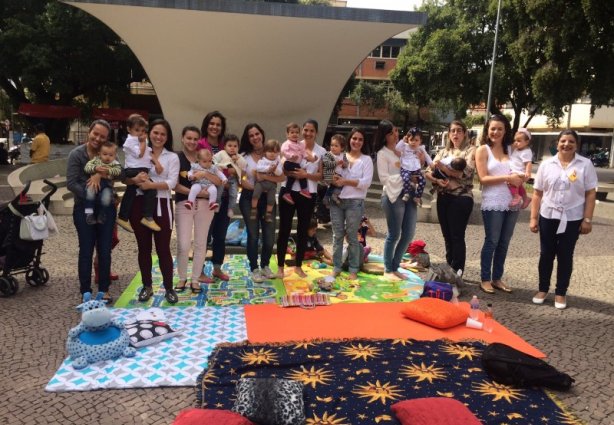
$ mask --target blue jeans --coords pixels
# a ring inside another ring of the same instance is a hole
[[[346,235],[349,244],[348,253],[349,273],[357,273],[360,268],[360,258],[363,254],[362,247],[358,241],[358,231],[364,211],[364,199],[341,199],[340,205],[331,204],[330,208],[333,236],[333,256],[334,272],[341,273],[343,262],[343,246]]]
[[[519,211],[487,211],[483,210],[482,214],[485,232],[485,237],[483,246],[481,252],[481,280],[485,282],[493,280],[500,280],[504,272],[504,266],[509,244],[512,237],[517,219],[519,215]]]
[[[74,205],[73,214],[73,220],[77,233],[79,246],[78,261],[78,272],[81,294],[88,292],[92,292],[91,281],[93,253],[96,248],[98,249],[99,282],[98,287],[99,292],[107,292],[110,284],[111,253],[112,245],[113,230],[116,218],[116,209],[113,203],[107,206],[98,206],[98,214],[104,213],[105,218],[104,223],[100,223],[92,225],[86,223],[85,207],[83,202],[79,202]]]
[[[575,247],[579,236],[581,220],[567,222],[566,230],[560,234],[556,234],[560,221],[556,219],[546,219],[540,215],[539,219],[540,253],[538,269],[539,273],[539,291],[547,293],[549,290],[554,260],[557,259],[557,270],[555,295],[561,296],[565,296],[569,285],[573,269],[573,259]]]
[[[386,195],[382,195],[381,204],[386,218],[387,226],[387,235],[384,244],[384,266],[387,273],[394,272],[398,270],[401,260],[414,236],[415,232],[417,217],[417,205],[411,200],[404,202],[400,197],[392,204]]]
[[[257,209],[257,220],[250,220],[251,203],[253,191],[244,189],[243,188],[239,202],[239,207],[243,216],[247,229],[247,255],[250,265],[252,271],[258,268],[258,249],[260,233],[260,229],[262,229],[262,250],[260,256],[260,267],[268,267],[272,253],[275,233],[276,208],[274,205],[272,214],[273,222],[267,223],[264,219],[267,203],[267,193],[262,193],[259,199]]]

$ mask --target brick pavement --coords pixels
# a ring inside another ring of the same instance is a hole
[[[0,424],[168,424],[181,409],[191,406],[196,399],[193,388],[169,388],[61,393],[45,393],[44,387],[66,355],[64,344],[68,329],[78,323],[79,315],[73,308],[79,301],[76,273],[77,244],[70,216],[56,217],[61,230],[61,236],[46,242],[43,263],[51,275],[49,285],[39,288],[26,287],[23,276],[18,276],[22,288],[14,297],[0,300],[2,343],[0,347],[0,394]],[[566,311],[556,311],[550,302],[543,306],[533,306],[530,300],[536,288],[538,237],[529,232],[525,213],[518,225],[509,251],[506,275],[507,281],[514,289],[513,293],[488,295],[478,291],[475,285],[469,286],[461,298],[466,299],[475,293],[485,302],[492,302],[497,319],[546,353],[551,364],[573,376],[577,381],[570,392],[557,394],[581,419],[591,424],[614,424],[614,293],[611,289],[611,277],[614,273],[614,248],[611,241],[614,234],[614,202],[609,201],[599,205],[593,233],[587,237],[581,237],[577,247],[574,275]],[[136,272],[136,246],[132,236],[121,232],[121,242],[114,253],[114,270],[120,273],[120,281],[110,290],[115,297],[123,291]],[[483,236],[482,226],[471,224],[467,232],[468,256],[466,279],[478,281],[479,276],[479,252]],[[435,262],[444,249],[437,224],[418,223],[416,238],[423,238]],[[378,232],[378,237],[369,239],[376,251],[381,251],[385,226],[380,210],[373,206],[368,212]],[[330,234],[322,231],[322,241],[330,243]]]

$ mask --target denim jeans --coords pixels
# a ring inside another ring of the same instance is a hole
[[[107,292],[110,284],[111,253],[112,247],[113,233],[116,217],[116,209],[113,203],[107,206],[98,206],[98,215],[102,214],[105,218],[104,223],[100,223],[92,225],[86,224],[85,206],[83,202],[79,202],[74,204],[73,215],[73,220],[77,233],[79,246],[78,261],[78,272],[81,294],[92,291],[91,283],[92,265],[94,250],[96,247],[98,251],[99,281],[98,288],[99,292]]]
[[[264,219],[267,203],[267,193],[262,193],[259,199],[257,209],[257,220],[250,220],[251,202],[254,191],[243,189],[241,195],[239,202],[239,207],[243,216],[247,229],[247,255],[250,265],[251,272],[258,268],[258,253],[260,234],[260,229],[262,229],[262,248],[260,256],[260,268],[268,266],[271,258],[274,241],[276,221],[276,208],[274,205],[272,214],[273,222],[267,223]]]
[[[456,271],[465,269],[466,253],[466,249],[465,234],[467,226],[474,204],[473,198],[469,196],[459,196],[440,192],[437,196],[437,209],[438,219],[444,240],[446,253],[446,262]]]
[[[539,218],[540,252],[538,271],[539,271],[539,291],[548,293],[553,267],[554,259],[557,258],[557,272],[555,294],[561,296],[565,296],[568,288],[573,269],[573,257],[576,243],[578,239],[580,230],[581,220],[573,221],[568,221],[565,232],[558,234],[556,232],[560,221],[555,219],[547,219],[541,216]]]
[[[417,206],[412,199],[404,203],[400,196],[393,204],[385,194],[381,197],[381,204],[386,218],[387,226],[387,235],[384,244],[384,262],[385,272],[394,272],[398,270],[401,260],[414,236],[415,232],[417,217]]]
[[[509,244],[512,237],[517,219],[519,215],[519,211],[499,211],[483,210],[482,214],[485,232],[485,237],[483,246],[481,252],[481,281],[500,280],[503,275],[505,262]]]
[[[364,199],[341,199],[340,205],[332,204],[330,207],[331,219],[333,234],[333,263],[335,272],[341,272],[343,264],[343,246],[346,235],[349,244],[348,253],[349,273],[357,273],[360,268],[360,258],[363,254],[362,247],[358,241],[358,231],[364,211]]]

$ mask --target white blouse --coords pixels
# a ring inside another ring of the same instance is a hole
[[[157,207],[157,215],[161,216],[161,205],[159,199],[168,199],[167,206],[168,213],[171,220],[171,229],[173,224],[171,203],[172,195],[172,191],[177,184],[180,170],[180,163],[178,155],[175,153],[164,149],[158,159],[162,167],[162,171],[159,175],[153,166],[150,170],[149,177],[153,182],[163,182],[167,184],[168,189],[157,189],[157,196],[158,200]],[[142,194],[139,188],[136,194]]]
[[[350,180],[358,180],[358,184],[356,187],[352,186],[344,186],[339,195],[339,199],[362,199],[366,198],[367,192],[371,184],[373,176],[373,162],[370,156],[362,154],[352,165],[351,161],[345,172],[344,178]]]
[[[563,222],[583,219],[586,192],[598,187],[598,178],[594,167],[589,159],[577,154],[567,167],[563,168],[557,155],[543,161],[538,168],[534,184],[534,188],[543,192],[542,201],[540,207],[540,215],[545,218],[561,220],[562,232],[564,229]]]
[[[383,187],[383,192],[391,203],[395,202],[402,191],[403,187],[403,181],[400,175],[400,160],[396,153],[385,146],[377,152],[377,167],[379,179]]]
[[[313,155],[317,156],[318,160],[314,162],[307,162],[304,168],[306,172],[310,174],[314,174],[318,172],[323,157],[326,151],[321,145],[315,144],[312,151]],[[308,189],[310,193],[317,193],[318,182],[307,178]],[[291,190],[296,191],[300,191],[300,184],[297,179],[291,189]],[[285,187],[286,183],[285,180],[282,184],[283,187]],[[304,144],[304,141],[299,142]]]

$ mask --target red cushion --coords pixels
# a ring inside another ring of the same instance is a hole
[[[441,329],[445,329],[456,326],[465,322],[468,316],[468,312],[447,301],[434,298],[424,297],[406,304],[401,313],[408,318],[425,324],[434,327]]]
[[[422,398],[402,401],[392,405],[391,408],[394,414],[402,425],[447,425],[451,424],[458,425],[481,425],[481,423],[466,406],[457,400],[443,397],[434,397],[432,398]]]
[[[225,425],[255,425],[254,423],[237,413],[225,410],[224,410],[189,408],[180,412],[173,423],[173,425],[202,425],[206,424]]]

